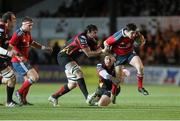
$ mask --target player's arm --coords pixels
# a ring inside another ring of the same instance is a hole
[[[82,50],[88,57],[92,57],[100,55],[102,53],[102,49],[100,48],[94,51],[90,50],[90,48],[88,47],[84,48]]]
[[[79,36],[78,39],[79,45],[81,49],[88,57],[92,57],[100,55],[102,53],[102,49],[100,48],[99,48],[96,50],[92,51],[89,47],[87,43],[87,38],[84,36]]]
[[[2,42],[5,36],[5,31],[3,22],[0,21],[0,42]],[[9,52],[8,50],[1,47],[0,48],[0,55],[3,55],[11,57],[13,56],[13,54],[10,50]]]
[[[118,79],[115,79],[117,78],[113,76],[108,73],[102,66],[102,64],[97,64],[97,71],[100,76],[106,80],[110,80],[116,85],[120,84],[119,83]]]
[[[141,44],[140,46],[143,46],[145,43],[146,42],[144,37],[139,31],[138,34]]]
[[[103,54],[104,53],[108,53],[110,50],[112,45],[116,43],[118,41],[120,41],[120,38],[125,35],[123,35],[123,30],[122,30],[120,31],[119,31],[115,33],[111,36],[106,39],[103,44],[104,44]]]
[[[47,51],[52,52],[52,48],[51,47],[47,47],[43,45],[42,45],[39,43],[35,41],[32,41],[31,46],[35,48],[40,49]]]

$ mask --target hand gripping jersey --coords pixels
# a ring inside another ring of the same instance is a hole
[[[131,39],[125,36],[124,31],[126,29],[121,29],[121,30],[117,32],[111,36],[106,40],[106,43],[110,46],[112,46],[112,52],[116,54],[117,55],[127,55],[129,53],[133,52],[134,47],[133,46],[134,40]]]
[[[14,50],[15,50],[22,56],[23,60],[28,60],[29,58],[29,50],[30,46],[33,41],[33,40],[30,33],[28,32],[26,32],[22,31],[21,27],[20,29],[16,30],[16,33],[15,31],[9,43],[12,45]],[[19,62],[20,60],[15,56],[14,56],[11,61],[14,62]]]

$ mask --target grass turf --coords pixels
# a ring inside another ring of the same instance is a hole
[[[180,120],[180,87],[176,86],[162,85],[163,86],[151,85],[147,85],[146,87],[151,94],[148,96],[144,96],[137,92],[137,88],[136,85],[123,85],[121,93],[117,98],[117,104],[114,105],[112,104],[107,107],[91,107],[86,104],[81,92],[78,88],[60,98],[59,97],[59,102],[60,106],[55,108],[50,105],[47,100],[50,95],[59,88],[63,84],[38,84],[38,83],[31,86],[30,93],[28,98],[30,102],[34,103],[34,106],[25,106],[12,108],[8,108],[4,106],[0,105],[0,120],[6,120],[4,119],[15,120],[24,119],[36,120],[34,119],[49,120],[51,119],[56,120],[60,119],[73,120],[95,120],[93,119],[99,120],[103,119],[110,120],[129,120],[133,119],[140,120],[140,119],[145,120],[153,120],[151,119],[158,120],[162,119],[175,120]],[[5,91],[5,86],[0,85],[0,103],[6,100]],[[91,94],[96,88],[96,84],[88,84],[88,89]],[[17,85],[17,89],[18,87],[21,85]]]

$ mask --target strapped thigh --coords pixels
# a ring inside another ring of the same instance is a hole
[[[13,79],[14,80],[15,80],[15,76],[13,71],[8,65],[7,67],[0,72],[0,73],[2,77],[2,83],[8,83],[6,82]]]
[[[65,69],[65,73],[68,79],[68,81],[75,81],[80,78],[76,75],[76,73],[77,71],[81,71],[79,66],[78,65],[74,60],[73,62],[71,62],[67,64],[66,63]]]

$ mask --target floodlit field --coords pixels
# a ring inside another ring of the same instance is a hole
[[[113,105],[113,104],[107,107],[92,107],[87,105],[79,89],[78,88],[74,90],[68,94],[64,96],[59,99],[60,106],[54,108],[47,100],[50,94],[52,94],[61,84],[39,84],[37,83],[31,87],[30,94],[28,98],[30,102],[34,103],[34,106],[26,106],[11,108],[7,108],[1,105],[0,108],[0,119],[18,120],[21,119],[32,119],[30,120],[39,119],[45,120],[52,119],[56,120],[61,119],[69,119],[80,120],[87,119],[92,120],[96,119],[98,120],[102,119],[111,120],[113,119],[118,120],[142,119],[146,120],[157,119],[155,120],[164,119],[180,119],[180,87],[176,86],[158,86],[148,85],[145,87],[149,90],[150,94],[149,96],[144,96],[138,93],[135,85],[123,85],[121,94],[117,98],[117,104]],[[5,86],[1,85],[0,90],[0,103],[2,103],[6,100],[5,93]],[[96,87],[97,86],[89,83],[88,88],[91,94]],[[16,86],[19,87],[19,85]]]

